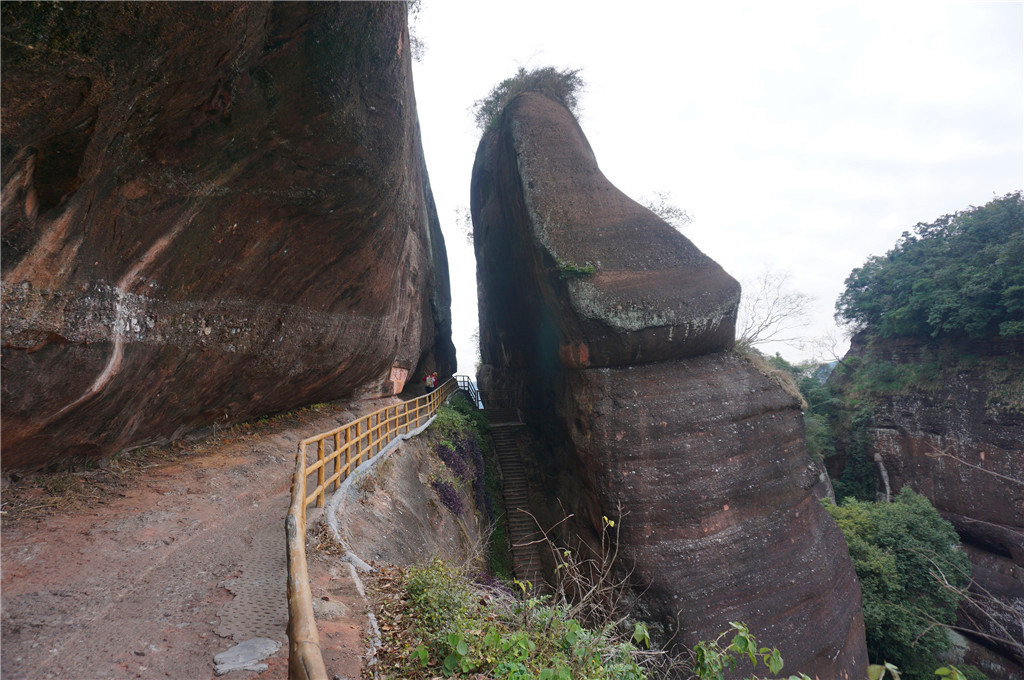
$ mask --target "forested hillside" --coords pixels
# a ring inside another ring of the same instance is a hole
[[[904,232],[896,246],[883,256],[873,256],[861,267],[854,270],[846,281],[847,288],[837,303],[837,318],[880,337],[961,340],[965,339],[1024,338],[1024,200],[1020,191],[994,200],[986,205],[943,216],[931,223],[918,223],[911,232]]]
[[[884,256],[872,256],[846,280],[847,288],[837,302],[837,319],[851,324],[855,332],[849,353],[841,359],[826,386],[805,378],[801,384],[808,402],[808,416],[808,439],[817,438],[841,505],[848,506],[841,522],[850,546],[870,544],[893,559],[889,565],[854,557],[864,593],[870,652],[915,663],[908,677],[918,677],[945,650],[993,678],[1024,678],[1024,646],[1019,635],[1019,622],[1024,616],[1024,291],[1024,198],[1017,192],[912,228]],[[907,487],[925,496],[958,533],[970,563],[969,573],[934,573],[917,583],[896,584],[891,577],[910,574],[909,557],[884,548],[887,541],[936,533],[934,522],[919,527],[912,516],[898,513],[902,528],[893,535],[894,521],[868,508],[873,503],[897,506]],[[938,590],[961,602],[956,614],[924,611],[927,595]],[[967,636],[908,634],[921,624],[946,626]],[[901,594],[877,598],[877,593],[895,587]],[[902,648],[893,642],[899,636],[911,642]]]

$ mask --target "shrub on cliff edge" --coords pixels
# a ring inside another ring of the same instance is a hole
[[[647,643],[646,631],[640,624],[631,631],[622,632],[612,625],[591,629],[572,617],[567,606],[548,597],[531,595],[525,585],[518,594],[502,587],[491,587],[475,582],[462,570],[437,558],[425,564],[377,580],[388,580],[389,598],[377,598],[381,604],[376,613],[380,620],[383,643],[378,654],[378,667],[373,676],[425,680],[439,677],[486,677],[498,680],[523,680],[535,678],[546,680],[641,680],[648,677],[640,663],[644,654],[639,648]]]
[[[493,88],[488,95],[473,104],[472,111],[476,124],[482,131],[486,130],[511,100],[518,94],[531,91],[543,93],[563,103],[574,115],[578,115],[578,97],[584,86],[579,69],[568,69],[560,70],[553,67],[546,67],[530,70],[520,67],[515,75],[504,80]]]

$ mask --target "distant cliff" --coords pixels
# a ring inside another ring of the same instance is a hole
[[[4,3],[2,35],[3,467],[36,468],[59,460],[93,458],[213,423],[223,424],[346,395],[391,395],[424,370],[453,370],[446,254],[425,170],[413,92],[404,3]]]
[[[857,328],[850,350],[830,379],[843,405],[836,420],[837,456],[828,462],[839,495],[853,495],[865,500],[892,498],[905,485],[922,494],[955,526],[971,558],[977,598],[986,590],[998,599],[985,612],[1008,619],[995,625],[968,603],[961,605],[959,625],[976,632],[967,657],[994,677],[1024,679],[1024,641],[1020,638],[1024,609],[1024,197],[1020,190],[913,227],[885,255],[873,255],[851,273],[836,306],[837,316]]]
[[[868,474],[869,487],[882,497],[896,494],[905,485],[926,496],[959,533],[972,563],[976,593],[982,588],[1020,611],[1016,619],[1003,622],[1019,634],[1020,617],[1024,617],[1024,349],[1018,341],[996,339],[966,343],[928,342],[911,339],[882,339],[868,332],[857,335],[833,382],[848,404],[856,403],[862,412],[861,429],[839,438],[839,458],[830,463],[835,475],[850,477],[854,469]],[[1024,678],[1024,655],[988,642],[995,652],[993,656],[976,636],[967,659],[997,677]],[[986,618],[966,607],[961,610],[960,625],[971,628]]]
[[[818,502],[820,478],[806,452],[800,410],[794,399],[742,358],[731,352],[740,286],[721,267],[654,214],[628,198],[606,180],[578,123],[563,105],[539,93],[524,93],[513,99],[484,134],[477,151],[471,195],[480,303],[482,366],[478,379],[485,390],[512,390],[521,394],[526,418],[546,439],[531,466],[545,471],[544,503],[534,509],[550,525],[562,511],[573,513],[573,531],[594,538],[602,529],[602,516],[620,518],[619,555],[640,594],[636,612],[678,634],[674,642],[689,645],[725,630],[729,621],[745,621],[762,640],[785,651],[786,669],[824,678],[864,678],[867,664],[859,589],[841,532]]]

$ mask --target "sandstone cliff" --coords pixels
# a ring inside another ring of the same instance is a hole
[[[840,449],[840,465],[853,455],[863,455],[871,462],[879,495],[896,494],[905,484],[928,498],[944,517],[953,523],[970,557],[976,584],[1017,609],[1018,615],[1002,622],[1020,636],[1020,621],[1024,614],[1024,371],[1024,347],[1015,340],[975,341],[967,344],[927,343],[912,339],[882,340],[866,332],[855,337],[844,363],[850,366],[833,380],[840,392],[867,405],[870,417],[865,439],[868,450],[854,453],[848,440]],[[995,677],[1024,678],[1024,655],[1005,646],[989,644],[998,653],[994,656],[976,644],[968,649],[968,658]],[[969,607],[961,609],[959,624],[972,629],[979,622],[983,630],[992,632],[983,615]]]
[[[404,3],[4,3],[2,88],[3,370],[3,466],[35,468],[68,457],[95,457],[211,423],[223,424],[355,393],[370,396],[397,393],[419,370],[453,370],[446,254],[425,170],[414,101]]]
[[[684,237],[612,186],[600,171],[583,131],[565,107],[541,94],[529,93],[515,97],[481,140],[474,168],[471,200],[478,267],[483,389],[519,391],[527,418],[550,442],[534,466],[545,471],[545,505],[534,508],[545,523],[559,519],[556,499],[574,518],[576,531],[593,536],[601,530],[602,516],[622,517],[619,551],[641,594],[637,612],[672,629],[679,614],[678,642],[690,645],[726,629],[730,620],[745,620],[765,642],[783,649],[789,670],[823,678],[863,678],[867,671],[859,589],[841,533],[816,499],[819,478],[806,453],[799,407],[774,383],[728,349],[733,339],[739,284]]]

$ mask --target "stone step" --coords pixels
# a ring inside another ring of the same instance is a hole
[[[544,584],[541,568],[541,561],[536,540],[542,536],[534,520],[527,514],[520,512],[519,508],[526,510],[529,506],[529,486],[515,439],[518,426],[492,425],[491,435],[504,481],[504,494],[510,543],[512,547],[513,569],[516,576],[520,581],[530,581],[536,588]],[[518,417],[514,410],[496,409],[492,412],[486,410],[493,424],[498,417]]]

